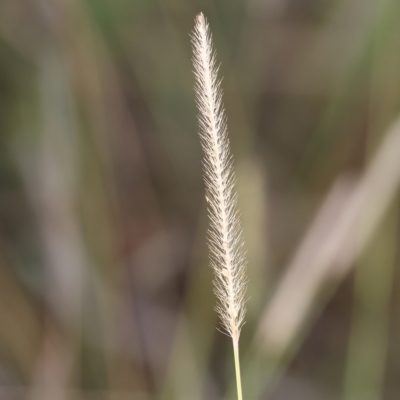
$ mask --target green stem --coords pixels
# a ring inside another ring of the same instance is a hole
[[[233,340],[234,357],[235,365],[236,378],[237,388],[238,400],[243,400],[242,393],[241,376],[240,369],[239,352],[239,348],[238,341]]]

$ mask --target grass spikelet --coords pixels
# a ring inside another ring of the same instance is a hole
[[[246,285],[245,271],[246,265],[242,247],[242,235],[238,215],[236,208],[237,198],[234,188],[235,178],[233,167],[233,160],[230,149],[225,112],[222,101],[221,81],[218,77],[218,68],[216,64],[216,55],[212,45],[212,38],[208,24],[202,12],[196,17],[194,30],[192,35],[193,61],[196,80],[195,88],[197,105],[199,110],[199,122],[201,143],[204,152],[203,169],[210,224],[209,235],[210,263],[215,272],[214,291],[218,300],[216,309],[220,317],[223,329],[231,337],[233,342],[238,393],[238,399],[242,400],[240,377],[238,342],[245,315],[245,301],[244,297]]]

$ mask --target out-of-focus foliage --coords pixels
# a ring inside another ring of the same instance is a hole
[[[230,397],[234,375],[229,339],[218,331],[206,245],[206,218],[189,37],[196,13],[203,11],[209,19],[222,69],[224,94],[249,266],[248,313],[241,340],[244,397],[276,400],[303,399],[398,399],[400,367],[400,312],[398,261],[399,248],[397,190],[399,183],[397,125],[390,129],[400,110],[400,3],[396,0],[13,0],[0,3],[0,399],[202,399]]]

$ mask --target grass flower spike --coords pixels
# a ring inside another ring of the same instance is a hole
[[[242,235],[238,215],[236,209],[236,195],[234,191],[235,177],[233,169],[233,160],[230,151],[225,112],[222,102],[221,82],[218,78],[218,69],[209,26],[202,12],[196,17],[194,31],[192,35],[193,59],[196,82],[195,88],[197,104],[199,112],[200,137],[204,153],[203,168],[210,223],[209,236],[209,241],[211,265],[215,272],[214,289],[218,302],[216,309],[220,317],[223,328],[233,341],[238,398],[242,399],[239,359],[239,337],[245,314],[245,301],[244,297],[246,284],[245,271],[246,264],[242,248]]]

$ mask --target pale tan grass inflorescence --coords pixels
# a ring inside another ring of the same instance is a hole
[[[199,14],[196,18],[195,28],[192,36],[193,54],[193,59],[196,81],[195,88],[199,113],[200,136],[204,154],[203,166],[210,222],[209,241],[211,264],[215,272],[215,293],[218,299],[217,310],[221,319],[223,328],[232,338],[234,342],[238,342],[245,315],[244,295],[246,286],[245,269],[246,265],[242,248],[242,236],[236,206],[237,201],[234,189],[235,177],[232,164],[233,160],[230,152],[225,113],[222,100],[221,80],[218,79],[215,53],[212,46],[212,39],[208,24],[203,14]]]

